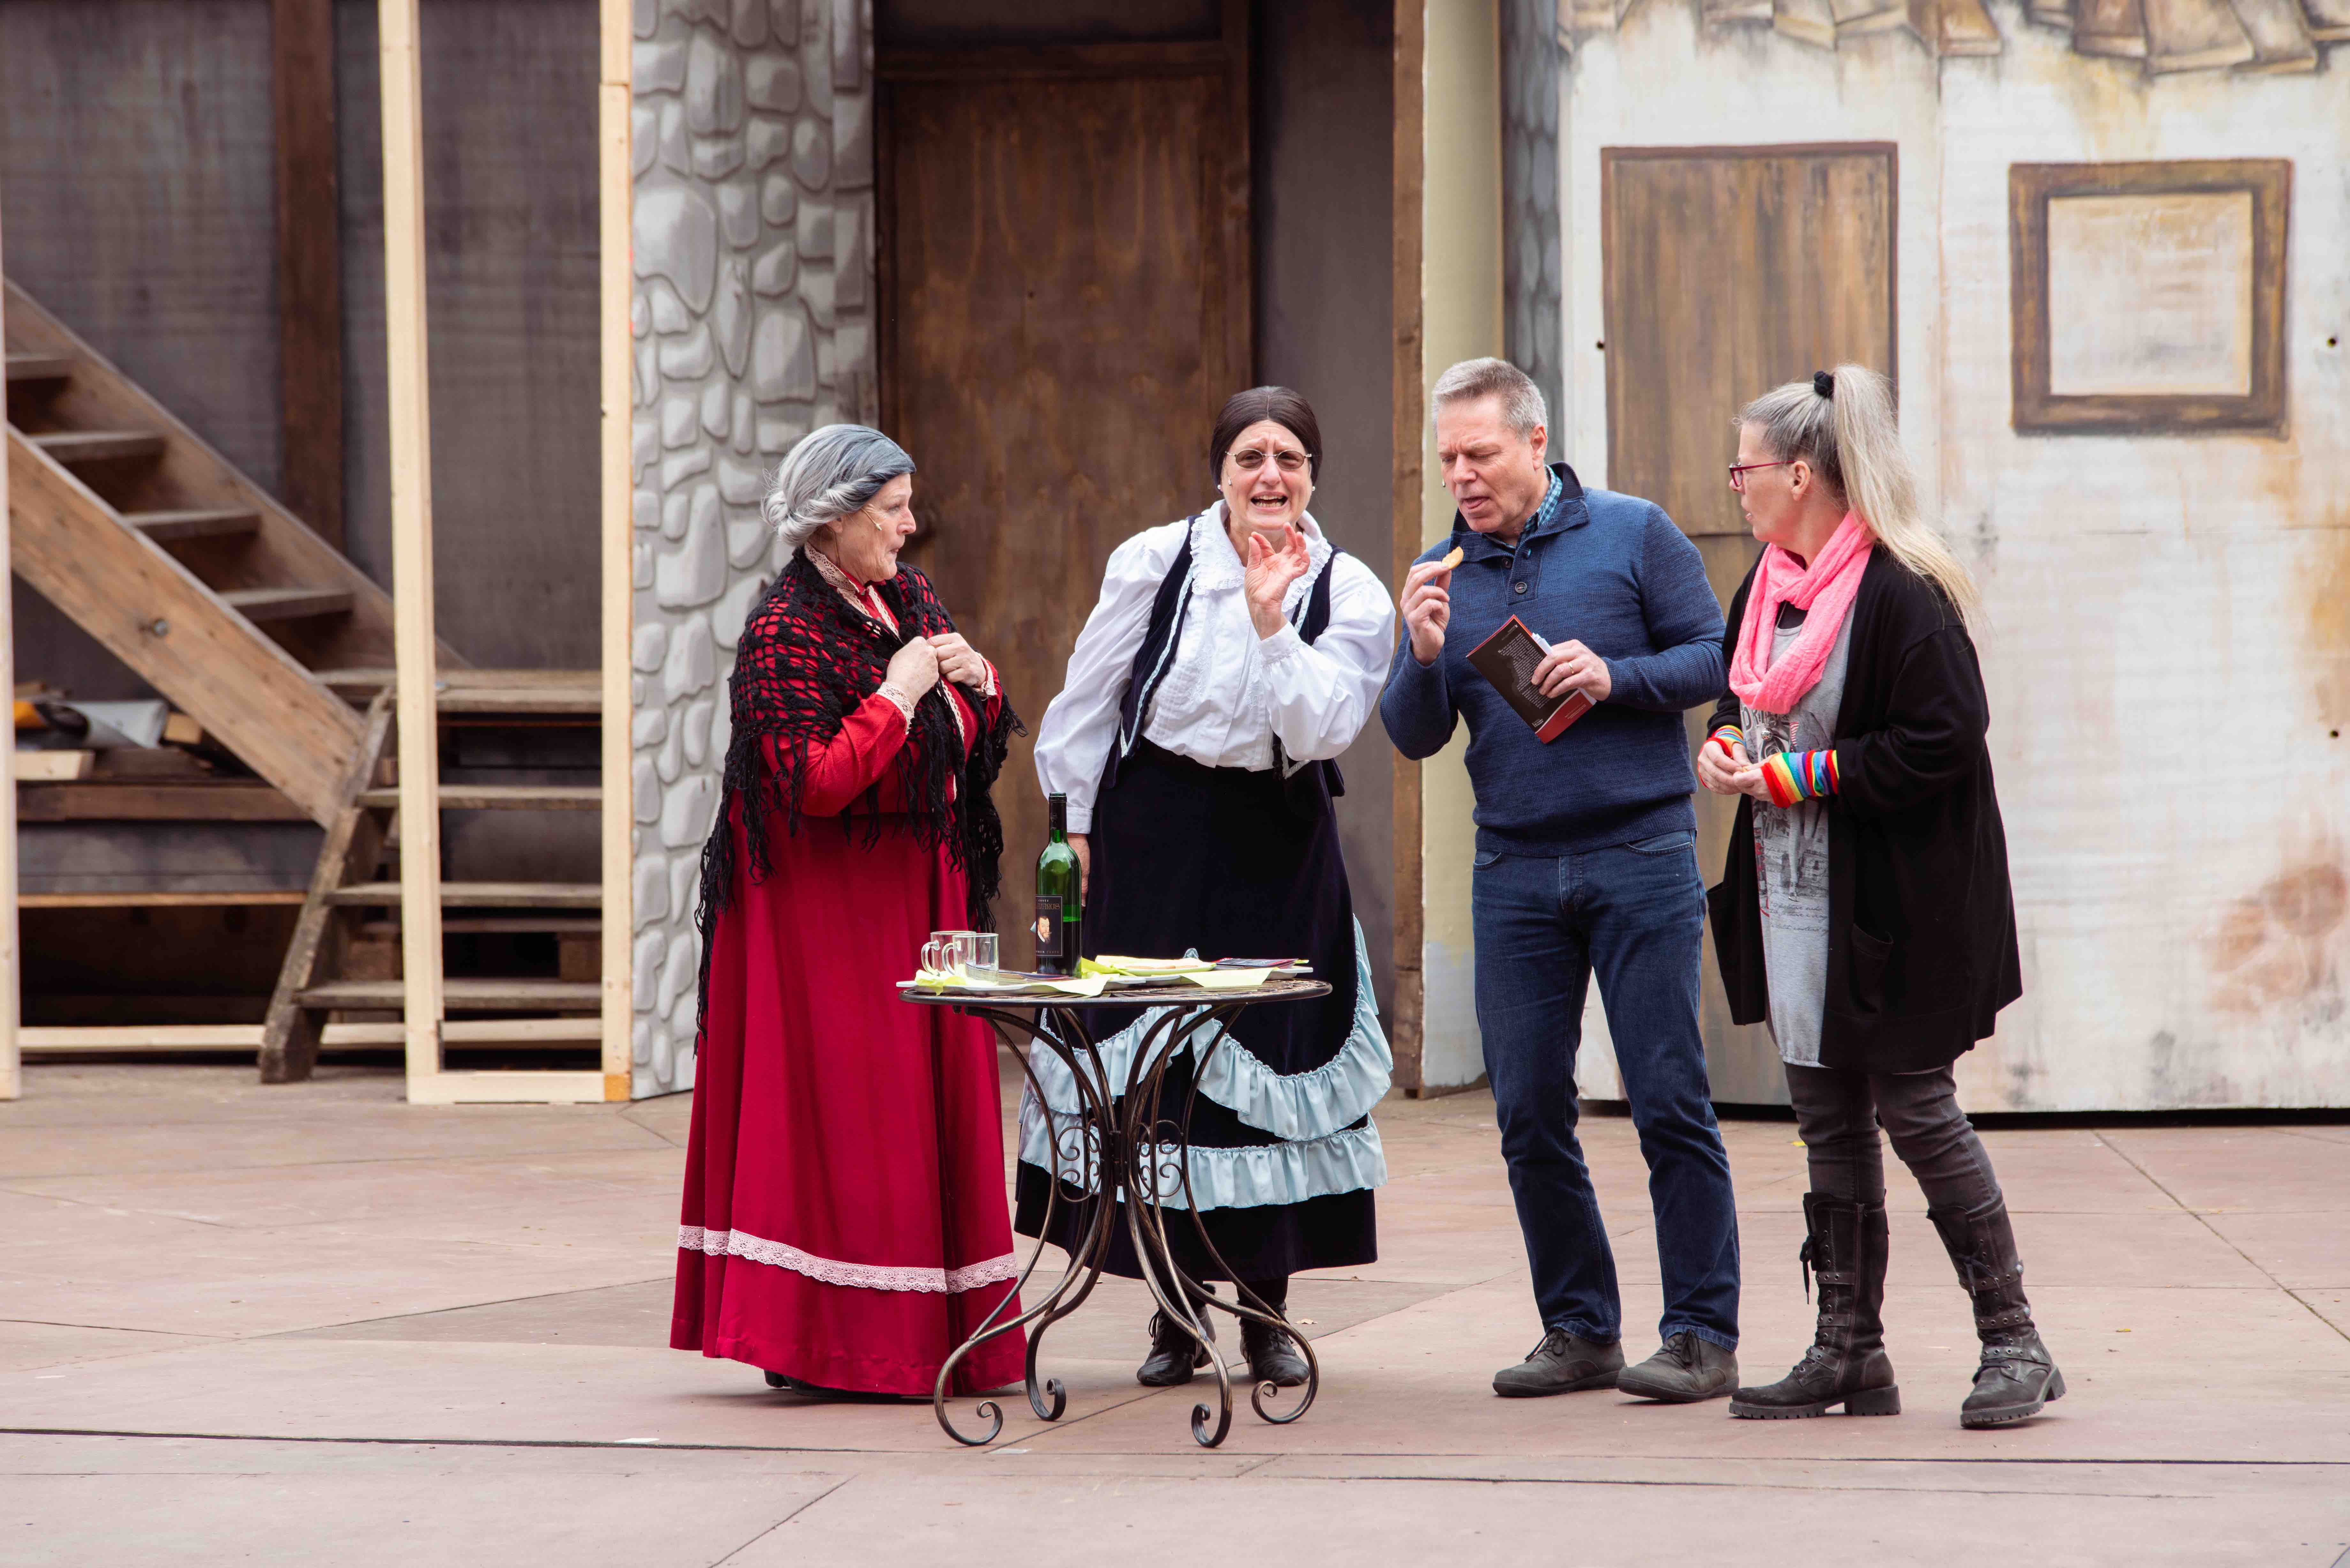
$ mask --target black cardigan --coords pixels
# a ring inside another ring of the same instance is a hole
[[[1829,936],[1821,1041],[1822,1065],[1878,1073],[1922,1072],[1949,1064],[1993,1031],[1996,1012],[2021,994],[2020,963],[2004,837],[1985,740],[1989,711],[1976,651],[1959,615],[1937,588],[1880,548],[1872,553],[1853,607],[1847,675],[1834,733],[1840,787],[1825,799],[1830,826]],[[1707,895],[1718,958],[1734,1022],[1763,1023],[1769,1012],[1750,796],[1741,798],[1722,881]],[[1732,658],[1754,576],[1751,572],[1729,607],[1724,665]],[[1741,722],[1740,699],[1726,691],[1708,729]]]

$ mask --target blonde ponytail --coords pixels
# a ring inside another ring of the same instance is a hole
[[[1740,423],[1760,426],[1764,445],[1779,459],[1810,462],[1885,549],[1907,568],[1936,586],[1970,621],[1981,602],[1970,575],[1919,511],[1914,477],[1899,441],[1891,389],[1884,377],[1864,367],[1847,364],[1807,381],[1789,382],[1757,399],[1742,412]]]

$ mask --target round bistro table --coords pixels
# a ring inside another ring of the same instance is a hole
[[[1318,1363],[1305,1337],[1291,1329],[1284,1316],[1235,1279],[1236,1302],[1211,1294],[1176,1265],[1167,1241],[1168,1206],[1179,1199],[1207,1255],[1230,1275],[1191,1200],[1188,1152],[1179,1130],[1189,1124],[1189,1102],[1180,1121],[1161,1121],[1161,1090],[1167,1067],[1178,1054],[1205,1033],[1191,1094],[1226,1037],[1226,1027],[1249,1007],[1327,996],[1327,982],[1274,978],[1244,992],[1217,992],[1193,985],[1157,985],[1113,990],[1086,1000],[903,988],[901,999],[983,1019],[1019,1058],[1030,1087],[1045,1109],[1054,1178],[1042,1228],[1048,1231],[1065,1184],[1090,1193],[1086,1232],[1065,1273],[1044,1298],[1015,1317],[996,1321],[1024,1289],[1045,1249],[1042,1241],[1003,1302],[945,1361],[933,1389],[934,1414],[948,1436],[967,1446],[983,1446],[1001,1434],[1004,1417],[994,1399],[982,1400],[975,1413],[990,1423],[984,1433],[971,1437],[955,1427],[946,1404],[955,1367],[983,1343],[1026,1327],[1025,1393],[1041,1420],[1057,1421],[1066,1407],[1066,1387],[1059,1378],[1038,1379],[1038,1355],[1045,1333],[1084,1303],[1101,1277],[1116,1224],[1124,1223],[1159,1309],[1204,1349],[1217,1386],[1217,1409],[1193,1405],[1191,1428],[1199,1444],[1213,1449],[1229,1432],[1232,1408],[1231,1376],[1205,1330],[1209,1307],[1285,1330],[1306,1361],[1309,1374],[1295,1408],[1279,1414],[1267,1407],[1280,1389],[1268,1380],[1251,1389],[1251,1406],[1268,1423],[1285,1424],[1303,1417],[1318,1392]],[[1159,1010],[1130,1059],[1123,1086],[1110,1084],[1081,1014],[1098,1007]],[[1056,1132],[1028,1054],[1037,1047],[1050,1052],[1070,1070],[1080,1101],[1076,1125]]]

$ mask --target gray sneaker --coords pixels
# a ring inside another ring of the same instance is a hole
[[[1508,1397],[1532,1397],[1615,1386],[1625,1364],[1619,1344],[1597,1345],[1561,1329],[1552,1329],[1521,1364],[1496,1373],[1492,1383],[1496,1395]]]
[[[1624,1369],[1617,1380],[1618,1390],[1638,1397],[1669,1403],[1692,1403],[1730,1395],[1738,1386],[1738,1369],[1734,1354],[1685,1331],[1667,1338],[1658,1352],[1639,1365]]]

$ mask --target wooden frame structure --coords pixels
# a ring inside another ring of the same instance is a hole
[[[598,12],[599,336],[601,493],[599,509],[602,931],[597,1016],[446,1021],[438,814],[468,798],[440,784],[437,731],[446,698],[434,626],[421,65],[417,0],[379,0],[386,244],[386,326],[392,488],[393,656],[398,734],[403,1022],[327,1023],[314,1045],[402,1044],[411,1103],[615,1101],[631,1096],[630,1040],[629,556],[630,15],[626,0],[601,0]],[[268,1065],[265,1024],[21,1029],[16,829],[18,817],[12,745],[0,757],[0,1100],[21,1094],[20,1045],[52,1051],[258,1049]],[[316,352],[290,357],[283,369],[290,407],[296,387],[325,387],[339,408],[339,343],[318,324],[337,310],[331,234],[295,233],[288,208],[331,207],[332,163],[319,164],[307,124],[302,148],[280,147],[280,258],[299,277],[286,302],[288,332],[298,324]],[[278,74],[297,68],[306,80],[278,84],[280,129],[317,109],[319,70],[331,71],[330,14],[314,0],[279,0],[273,10]],[[596,1071],[449,1072],[441,1065],[443,1044],[557,1045],[591,1038],[601,1045]],[[303,411],[333,426],[311,487],[338,488],[340,415],[312,400]],[[386,712],[378,712],[371,743],[357,714],[347,722],[365,757],[348,765],[371,774]],[[0,599],[0,675],[13,690],[13,634],[7,603]],[[11,563],[7,468],[0,464],[0,571]],[[324,821],[335,815],[324,791],[294,813]],[[67,908],[78,900],[64,896],[36,901]],[[342,794],[371,794],[364,777]]]
[[[1392,195],[1392,402],[1391,582],[1400,585],[1422,548],[1423,422],[1427,413],[1423,329],[1423,223],[1426,0],[1396,0],[1394,14]],[[1396,974],[1391,1035],[1395,1083],[1417,1098],[1423,1087],[1425,893],[1421,765],[1399,754],[1393,758],[1392,927],[1391,959]]]
[[[438,677],[434,625],[419,0],[379,0],[383,141],[388,373],[390,436],[403,1004],[402,1034],[410,1103],[514,1102],[594,1103],[630,1097],[630,853],[629,637],[630,628],[628,319],[630,282],[629,9],[626,0],[601,0],[598,12],[598,113],[600,445],[602,932],[599,985],[601,1061],[598,1071],[446,1071],[442,1061],[443,1044],[481,1032],[446,1022],[449,993],[442,975]],[[563,1021],[519,1021],[556,1028]]]
[[[0,812],[0,1101],[14,1100],[21,1096],[21,1056],[18,1024],[20,1013],[20,946],[18,937],[16,815],[13,719],[8,747],[0,748],[0,797],[5,797],[5,810]],[[14,695],[12,593],[0,593],[0,687]],[[6,586],[10,556],[10,513],[7,464],[0,460],[0,587]],[[0,290],[0,340],[5,340],[5,290]]]
[[[2282,436],[2286,419],[2286,362],[2284,334],[2292,163],[2284,159],[2249,159],[2111,163],[2011,165],[2009,179],[2012,426],[2021,433],[2189,434],[2231,431]],[[2069,395],[2053,391],[2049,224],[2051,199],[2083,197],[2158,197],[2241,194],[2251,201],[2249,387],[2243,395],[2091,393]]]

